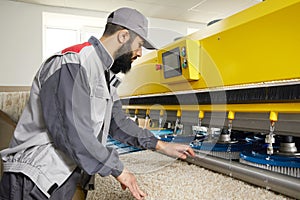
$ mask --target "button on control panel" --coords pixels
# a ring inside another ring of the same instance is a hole
[[[184,45],[181,49],[181,65],[183,69],[184,67],[184,69],[188,67],[188,64],[186,56],[187,55],[186,51],[186,47]]]

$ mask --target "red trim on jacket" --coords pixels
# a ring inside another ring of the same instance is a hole
[[[88,42],[85,42],[81,44],[74,45],[65,49],[61,51],[61,53],[72,52],[79,53],[84,47],[92,45]]]

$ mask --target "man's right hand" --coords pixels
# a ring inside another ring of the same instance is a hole
[[[144,198],[147,194],[142,191],[138,186],[135,176],[130,172],[126,169],[124,168],[123,172],[116,178],[121,184],[123,190],[126,190],[124,189],[128,188],[134,197],[139,200],[144,199]]]

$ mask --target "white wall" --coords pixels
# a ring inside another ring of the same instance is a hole
[[[83,10],[53,7],[49,6],[45,6],[5,0],[0,0],[0,28],[1,32],[0,43],[1,44],[0,55],[1,60],[0,67],[0,86],[30,86],[35,74],[43,60],[42,61],[43,43],[43,12],[53,12],[105,18],[107,17],[108,13]],[[187,28],[202,28],[206,26],[203,24],[198,24],[179,22],[177,21],[149,18],[149,35],[151,39],[156,45],[160,47],[172,42],[174,38],[186,35],[187,33]]]
[[[42,19],[40,10],[30,5],[4,1],[0,1],[0,21],[1,33],[0,42],[1,46],[0,55],[1,60],[0,63],[0,85],[30,85],[32,77],[41,61],[42,51],[41,52],[42,31]]]

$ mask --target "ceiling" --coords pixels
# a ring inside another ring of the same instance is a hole
[[[186,22],[199,23],[207,23],[213,20],[225,18],[238,12],[254,5],[262,1],[263,0],[159,0],[161,1],[153,0],[13,0],[16,1],[37,4],[82,9],[88,10],[110,12],[118,8],[123,6],[135,8],[141,12],[148,17],[182,21]]]

